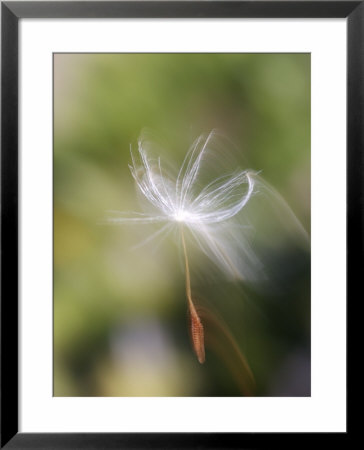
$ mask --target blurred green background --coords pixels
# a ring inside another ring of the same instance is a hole
[[[241,368],[233,345],[222,338],[222,350],[207,347],[205,365],[199,364],[191,348],[187,328],[184,276],[177,247],[167,240],[154,251],[149,247],[131,250],[145,232],[139,227],[102,225],[108,210],[140,211],[135,185],[129,170],[131,144],[135,147],[142,128],[148,127],[166,142],[172,158],[181,161],[194,139],[216,127],[240,148],[242,165],[258,171],[280,192],[308,231],[310,226],[310,54],[55,54],[54,59],[54,396],[236,396],[243,394],[239,381]],[[294,251],[287,245],[279,255],[274,255],[283,287],[278,290],[260,292],[253,287],[225,285],[218,290],[207,286],[204,294],[228,329],[251,368],[256,381],[255,396],[310,396],[310,258],[307,252]]]

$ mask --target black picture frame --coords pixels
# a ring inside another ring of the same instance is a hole
[[[1,394],[1,448],[24,449],[51,449],[198,448],[244,448],[270,446],[276,443],[288,445],[305,444],[313,437],[309,433],[299,434],[285,434],[283,441],[280,433],[93,433],[18,433],[18,425],[18,249],[18,152],[18,50],[18,21],[23,18],[247,18],[346,18],[347,22],[347,246],[347,300],[358,301],[357,284],[363,272],[363,197],[364,91],[364,1],[151,1],[21,2],[1,2],[2,77],[1,122],[1,220]],[[347,432],[334,434],[337,444],[346,445],[351,426],[348,420]],[[315,440],[326,440],[329,435],[316,433]],[[348,419],[351,413],[348,408]]]

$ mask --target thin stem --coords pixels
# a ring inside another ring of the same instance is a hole
[[[192,296],[190,278],[189,264],[188,261],[186,246],[183,229],[182,225],[181,228],[181,235],[183,248],[185,260],[185,266],[186,286],[186,293],[189,304],[191,306],[194,308],[194,305],[192,300]]]

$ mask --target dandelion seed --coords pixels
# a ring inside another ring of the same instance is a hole
[[[211,144],[217,132],[213,131],[207,137],[201,136],[196,140],[188,152],[176,177],[163,167],[160,157],[154,158],[147,152],[148,144],[141,138],[138,142],[138,151],[136,155],[131,151],[132,163],[129,167],[139,189],[152,208],[152,213],[119,213],[109,221],[118,224],[132,223],[137,224],[159,223],[163,226],[153,237],[148,236],[147,241],[177,227],[181,239],[185,262],[186,294],[190,319],[190,328],[194,350],[200,363],[205,361],[204,336],[203,325],[196,310],[191,289],[190,272],[184,230],[188,230],[200,249],[228,276],[236,279],[251,278],[260,264],[244,236],[244,229],[235,219],[253,195],[255,180],[253,171],[236,169],[232,172],[219,174],[216,178],[204,180],[203,174],[209,171],[203,166],[208,165],[209,157],[214,157]],[[220,159],[225,155],[221,153]]]

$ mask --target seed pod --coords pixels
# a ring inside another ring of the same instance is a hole
[[[198,360],[202,365],[205,361],[205,356],[204,333],[204,329],[201,321],[194,307],[190,306],[189,310],[190,328],[190,332],[193,348]]]

